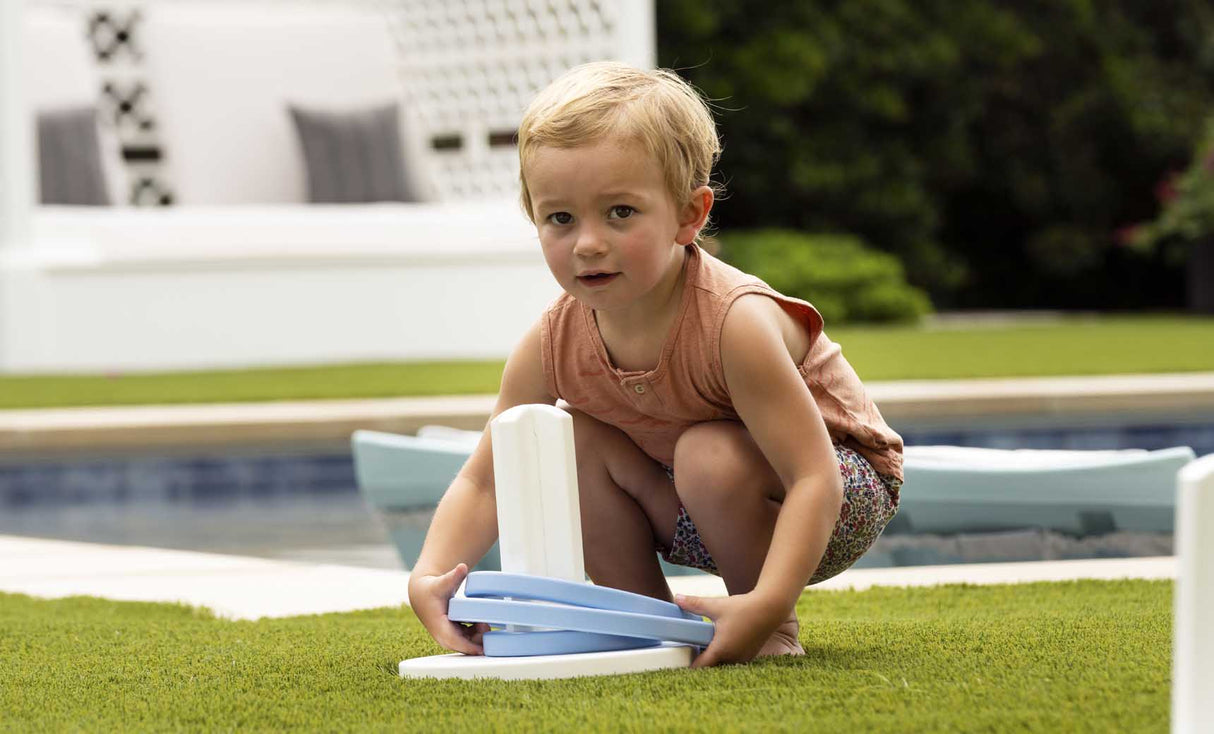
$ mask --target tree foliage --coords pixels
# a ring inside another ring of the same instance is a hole
[[[719,172],[731,196],[716,210],[721,229],[781,226],[800,230],[851,232],[902,259],[912,283],[928,287],[939,306],[1125,306],[1159,302],[1168,274],[1160,263],[1144,264],[1115,243],[1118,229],[1155,216],[1155,184],[1188,159],[1214,98],[1214,7],[1195,0],[1041,0],[965,3],[941,0],[774,0],[758,5],[732,0],[663,0],[658,7],[659,63],[677,69],[714,101],[725,148]],[[1141,276],[1135,286],[1122,281],[1133,272]]]
[[[1127,231],[1127,237],[1132,245],[1148,250],[1165,247],[1170,257],[1185,258],[1190,248],[1214,238],[1214,117],[1209,123],[1201,146],[1186,170],[1161,183],[1156,192],[1163,206],[1158,219]]]

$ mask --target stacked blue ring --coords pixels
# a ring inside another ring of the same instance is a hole
[[[561,630],[528,632],[492,631],[485,633],[483,640],[484,654],[489,657],[517,657],[611,651],[637,649],[658,646],[661,641],[639,638]]]
[[[516,656],[562,654],[652,647],[664,641],[706,646],[712,639],[714,625],[667,602],[610,588],[541,577],[497,572],[477,572],[469,575],[465,588],[465,597],[452,598],[447,615],[452,621],[523,625],[549,628],[553,631],[515,632],[490,632],[485,635],[484,647],[486,656]],[[535,602],[550,602],[568,606],[557,606]]]

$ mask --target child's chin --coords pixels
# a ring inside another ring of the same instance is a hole
[[[571,294],[576,299],[582,303],[596,310],[605,311],[609,311],[617,308],[619,299],[609,294],[596,291],[592,291],[584,288],[581,288]]]

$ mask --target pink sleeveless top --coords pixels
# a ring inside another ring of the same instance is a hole
[[[650,371],[623,371],[612,366],[592,310],[566,293],[553,302],[544,313],[541,325],[541,347],[543,367],[550,393],[589,415],[624,431],[650,458],[672,467],[675,444],[682,432],[695,423],[716,420],[738,420],[726,385],[720,352],[720,338],[725,315],[735,300],[744,294],[761,293],[772,298],[807,327],[811,344],[805,360],[798,367],[823,417],[833,442],[851,448],[866,458],[878,472],[902,479],[902,438],[887,425],[838,345],[827,339],[820,314],[809,303],[780,294],[760,280],[733,267],[692,245],[688,246],[682,300],[656,368]]]

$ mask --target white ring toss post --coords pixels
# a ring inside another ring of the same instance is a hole
[[[1195,734],[1208,731],[1214,719],[1214,621],[1214,455],[1209,455],[1189,464],[1178,473],[1175,537],[1178,572],[1174,598],[1174,630],[1171,731],[1175,734]]]
[[[491,424],[501,566],[503,572],[536,575],[576,582],[585,580],[576,462],[571,417],[566,411],[547,405],[520,405],[501,413]]]

